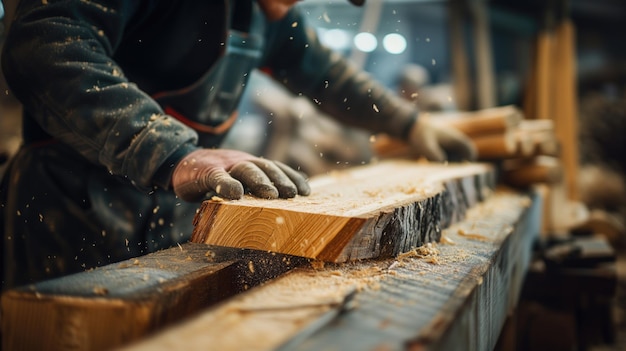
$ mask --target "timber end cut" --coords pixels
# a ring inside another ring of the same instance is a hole
[[[329,262],[341,262],[382,257],[392,257],[429,242],[437,242],[440,238],[442,229],[464,218],[466,210],[490,195],[495,186],[495,173],[491,165],[473,163],[439,164],[406,160],[388,160],[314,177],[310,181],[312,191],[310,196],[289,199],[265,200],[247,196],[237,201],[205,200],[194,220],[194,230],[191,241],[220,246],[254,249],[293,255]]]

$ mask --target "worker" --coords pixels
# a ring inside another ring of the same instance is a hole
[[[209,196],[237,200],[247,193],[260,198],[273,199],[309,195],[310,189],[304,174],[281,163],[236,150],[220,148],[220,144],[235,121],[237,107],[251,71],[258,68],[296,94],[310,97],[321,110],[346,124],[408,140],[415,154],[439,162],[450,157],[473,160],[475,151],[467,136],[426,123],[414,107],[351,65],[346,59],[322,46],[292,0],[163,1],[24,0],[19,3],[2,52],[2,69],[10,88],[23,105],[23,144],[4,175],[0,204],[3,215],[3,288],[40,281],[131,258],[188,241],[199,202]]]

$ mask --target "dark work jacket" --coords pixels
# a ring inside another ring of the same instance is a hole
[[[24,106],[23,130],[25,143],[4,180],[0,198],[3,214],[5,272],[23,264],[33,268],[22,274],[26,279],[3,278],[10,285],[69,273],[155,250],[188,239],[195,205],[181,202],[168,190],[171,171],[179,159],[197,147],[218,147],[236,115],[236,108],[251,71],[260,68],[294,93],[309,96],[322,111],[344,123],[403,138],[418,114],[413,107],[355,68],[339,55],[321,46],[312,30],[295,8],[281,21],[269,22],[261,15],[255,0],[194,1],[146,0],[53,1],[25,0],[19,4],[4,46],[2,68],[10,88]],[[168,220],[146,219],[154,209],[167,214]],[[178,211],[187,214],[182,218],[168,215]],[[170,227],[164,235],[158,227]],[[50,262],[31,264],[33,260],[45,260]],[[50,187],[58,191],[52,199]],[[39,189],[30,189],[37,180]],[[44,235],[51,243],[39,240]]]

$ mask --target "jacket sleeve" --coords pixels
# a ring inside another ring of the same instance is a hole
[[[382,132],[405,140],[410,128],[417,118],[419,112],[414,105],[404,100],[364,71],[357,69],[349,60],[321,45],[314,30],[305,26],[305,19],[293,9],[285,20],[271,25],[268,36],[270,44],[266,63],[270,67],[273,77],[295,94],[308,96],[324,112],[343,123],[368,130],[375,133]]]
[[[157,103],[127,79],[112,57],[130,23],[137,21],[144,12],[148,13],[150,5],[143,1],[101,1],[95,0],[55,1],[25,0],[20,3],[6,40],[2,56],[2,66],[7,82],[14,93],[23,104],[24,108],[50,136],[70,146],[94,164],[104,166],[110,173],[126,178],[141,189],[153,186],[152,177],[160,166],[180,149],[197,142],[197,134],[173,118],[165,115]]]

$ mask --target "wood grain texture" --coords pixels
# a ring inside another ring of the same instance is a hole
[[[195,226],[191,241],[221,246],[247,248],[299,256],[331,262],[341,262],[378,257],[390,257],[426,243],[439,240],[442,228],[462,218],[469,207],[486,197],[493,188],[495,181],[492,166],[484,164],[437,164],[409,161],[394,160],[358,167],[311,179],[312,194],[307,197],[298,197],[287,200],[265,200],[249,197],[236,201],[204,201],[194,221]]]
[[[107,350],[139,339],[157,330],[188,317],[209,306],[277,276],[306,262],[302,259],[254,251],[216,247],[200,244],[189,243],[181,246],[93,270],[7,291],[2,295],[2,350]]]
[[[127,348],[127,351],[186,349],[191,351],[210,348],[224,350],[395,350],[407,349],[424,350],[493,350],[505,319],[518,300],[522,282],[530,260],[532,244],[539,231],[540,202],[537,197],[500,190],[488,199],[469,210],[465,219],[444,230],[445,241],[439,244],[430,244],[396,258],[297,268],[277,279],[221,303],[192,319]],[[353,294],[352,300],[345,299]]]

